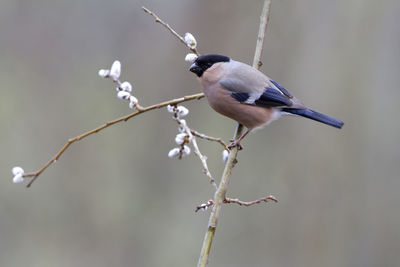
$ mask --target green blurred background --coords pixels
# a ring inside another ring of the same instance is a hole
[[[0,133],[0,217],[0,266],[194,266],[197,262],[207,224],[209,212],[193,213],[196,206],[212,198],[213,190],[202,173],[199,160],[192,155],[180,161],[169,159],[166,154],[173,147],[177,126],[165,109],[152,112],[115,126],[71,146],[57,163],[49,168],[30,189],[12,183],[11,167],[19,165],[29,172],[38,169],[55,154],[68,139],[110,120],[129,113],[128,105],[117,99],[113,83],[98,77],[98,69],[108,67],[116,58],[122,62],[122,79],[132,82],[135,95],[143,106],[201,91],[184,58],[188,50],[168,32],[140,9],[143,4],[156,12],[180,33],[191,32],[198,39],[200,53],[222,53],[241,61],[252,62],[263,1],[224,0],[192,1],[121,1],[1,0],[0,5],[0,121],[3,129]],[[285,118],[246,138],[229,186],[229,196],[249,201],[273,193],[280,201],[246,208],[231,204],[223,207],[210,258],[210,266],[400,266],[400,158],[398,106],[400,77],[400,38],[400,1],[337,0],[274,0],[263,55],[263,71],[290,90],[312,108],[344,120],[345,125],[342,131],[305,119]],[[229,140],[232,136],[236,123],[215,113],[204,100],[184,104],[191,110],[186,121],[196,130]],[[199,140],[200,147],[209,159],[210,169],[218,181],[223,168],[220,146]]]

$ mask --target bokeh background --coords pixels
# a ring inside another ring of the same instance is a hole
[[[113,83],[97,76],[98,69],[108,67],[116,58],[122,62],[122,80],[133,82],[135,95],[143,106],[201,91],[184,58],[188,50],[168,32],[140,9],[143,4],[156,12],[180,33],[191,32],[198,39],[200,53],[222,53],[240,61],[252,62],[263,1],[223,0],[196,1],[176,0],[121,1],[1,0],[0,5],[0,147],[0,266],[194,266],[197,262],[210,211],[194,213],[196,206],[213,197],[213,190],[202,173],[199,160],[192,155],[180,161],[169,159],[166,154],[173,147],[177,126],[165,109],[154,111],[113,127],[75,144],[28,189],[21,184],[12,184],[11,168],[18,165],[29,171],[37,170],[55,154],[68,139],[113,119],[129,113],[128,105],[117,99]],[[246,208],[231,204],[223,207],[208,266],[400,266],[400,144],[400,125],[397,102],[400,96],[400,36],[400,1],[337,0],[274,0],[264,48],[262,70],[290,90],[312,108],[342,119],[346,126],[340,131],[306,119],[284,118],[253,134],[246,139],[229,187],[229,196],[249,201],[273,193],[280,201]],[[187,120],[191,127],[207,134],[229,140],[233,134],[236,123],[215,113],[204,100],[185,103],[190,110]],[[210,169],[218,181],[223,169],[220,146],[199,140],[200,147],[209,159]]]

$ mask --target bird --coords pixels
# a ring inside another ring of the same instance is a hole
[[[238,122],[248,129],[237,139],[232,141],[228,148],[231,149],[236,146],[240,149],[244,148],[240,143],[248,134],[254,130],[262,127],[279,118],[283,115],[292,115],[304,117],[310,119],[341,129],[344,123],[340,120],[318,112],[308,108],[285,88],[258,70],[249,65],[219,54],[208,54],[198,56],[188,70],[195,74],[211,107],[217,112]]]

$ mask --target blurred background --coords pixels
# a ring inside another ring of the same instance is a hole
[[[194,213],[195,207],[213,197],[213,191],[202,171],[200,161],[192,155],[179,161],[167,158],[168,151],[174,147],[177,126],[165,109],[153,111],[124,123],[116,125],[71,146],[58,162],[45,171],[30,189],[12,183],[11,167],[20,165],[28,172],[39,169],[72,137],[131,112],[126,104],[117,99],[114,84],[97,76],[98,69],[109,67],[116,58],[122,62],[121,80],[129,80],[134,85],[134,94],[143,106],[186,95],[198,93],[201,89],[184,58],[188,50],[150,16],[141,11],[142,4],[154,11],[180,33],[191,32],[197,39],[200,53],[220,53],[251,64],[255,46],[263,1],[222,0],[196,1],[173,0],[123,1],[1,0],[0,5],[0,122],[3,129],[0,133],[0,266],[196,266],[210,211]],[[301,118],[284,118],[247,137],[232,176],[228,196],[247,201],[271,194],[279,198],[279,203],[266,203],[247,208],[232,204],[223,206],[208,266],[400,266],[400,174],[400,124],[396,102],[400,95],[400,53],[399,1],[331,0],[274,1],[264,47],[262,71],[287,88],[310,107],[345,121],[344,129],[339,130]],[[183,104],[191,110],[186,119],[191,127],[201,132],[229,141],[236,126],[234,122],[215,113],[204,99]],[[220,145],[199,140],[200,149],[208,156],[211,173],[219,180],[223,167]]]

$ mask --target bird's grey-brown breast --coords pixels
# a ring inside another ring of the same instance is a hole
[[[239,103],[231,94],[218,83],[216,83],[203,89],[207,99],[211,107],[216,111],[221,114],[239,122],[244,125],[249,129],[252,129],[260,126],[268,122],[274,112],[273,109],[263,107],[259,107],[254,105],[248,105]]]

